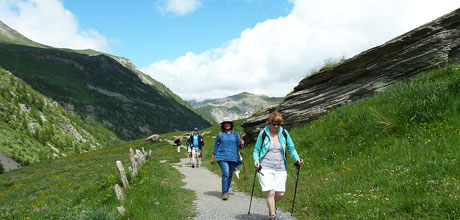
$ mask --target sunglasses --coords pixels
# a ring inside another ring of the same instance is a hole
[[[271,124],[274,126],[280,126],[282,124],[276,123]]]

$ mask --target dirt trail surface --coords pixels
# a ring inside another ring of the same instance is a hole
[[[3,166],[6,172],[11,171],[9,170],[18,169],[22,167],[16,162],[10,158],[0,153],[0,162]]]
[[[197,220],[209,220],[207,219],[220,220],[234,219],[241,220],[257,220],[268,219],[268,210],[266,206],[266,200],[264,199],[253,197],[250,216],[248,215],[248,211],[250,200],[250,196],[240,192],[234,192],[231,186],[229,194],[230,198],[226,201],[221,200],[221,177],[210,171],[204,167],[194,168],[191,167],[189,158],[181,159],[181,162],[174,165],[179,171],[185,175],[184,182],[186,182],[185,188],[195,191],[197,195],[197,200],[193,202],[196,207],[198,214],[195,218]],[[291,217],[289,213],[278,210],[277,219],[296,219]],[[252,180],[248,181],[248,192],[252,189]],[[255,184],[259,184],[257,180]]]

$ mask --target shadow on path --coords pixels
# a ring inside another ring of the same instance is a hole
[[[213,196],[214,196],[220,199],[222,198],[222,193],[219,191],[208,191],[203,193],[206,195]],[[234,195],[234,194],[230,192],[227,194],[231,196],[233,195]]]

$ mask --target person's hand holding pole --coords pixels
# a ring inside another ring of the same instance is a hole
[[[296,163],[297,165],[302,166],[304,163],[303,159],[300,159],[296,161]]]
[[[255,170],[258,171],[259,169],[259,162],[256,162],[254,165]]]

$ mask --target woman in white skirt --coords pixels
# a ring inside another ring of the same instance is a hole
[[[291,156],[299,165],[303,165],[303,161],[298,155],[293,142],[288,132],[281,127],[283,120],[281,114],[277,112],[272,112],[267,119],[267,125],[259,134],[255,145],[253,154],[254,160],[254,166],[257,171],[261,166],[261,169],[258,175],[261,186],[263,191],[267,192],[267,206],[269,210],[270,219],[274,219],[276,216],[276,203],[281,200],[284,195],[287,176],[286,167],[287,169],[286,153],[286,147]]]

